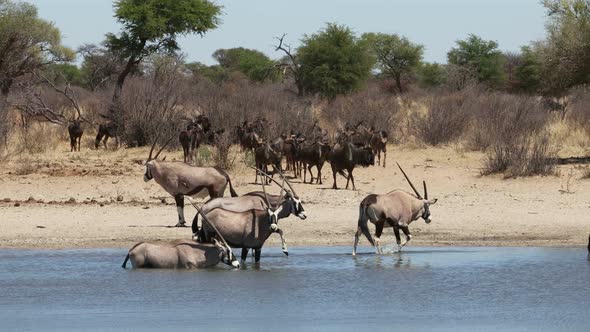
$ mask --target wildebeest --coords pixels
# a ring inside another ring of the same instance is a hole
[[[156,142],[153,143],[146,165],[146,171],[144,175],[144,181],[147,182],[153,179],[165,190],[175,198],[178,214],[178,220],[177,227],[184,227],[186,223],[184,217],[184,196],[199,196],[204,197],[208,194],[210,198],[222,197],[228,184],[232,196],[238,196],[233,187],[228,173],[224,170],[218,167],[195,167],[182,162],[176,162],[158,161],[157,158],[163,149],[167,144],[164,145],[152,159],[152,155]]]
[[[81,121],[77,119],[74,119],[68,126],[68,131],[70,139],[71,151],[72,152],[77,150],[78,152],[80,151],[81,139],[84,130],[83,129],[81,125]]]
[[[422,217],[428,225],[432,220],[430,209],[430,205],[435,204],[438,199],[429,199],[425,180],[423,181],[424,191],[424,197],[421,196],[398,163],[398,166],[406,179],[416,194],[415,196],[402,190],[395,190],[383,195],[377,195],[373,194],[369,195],[360,203],[359,212],[358,227],[356,232],[353,250],[352,254],[355,255],[359,239],[361,233],[365,235],[371,244],[376,247],[377,253],[382,253],[380,246],[380,237],[385,226],[393,228],[399,250],[410,241],[411,237],[409,230],[410,223]],[[375,239],[372,238],[368,228],[368,221],[376,225]],[[401,244],[399,229],[403,231],[406,237],[406,241]]]
[[[104,147],[107,148],[107,142],[109,138],[114,137],[116,141],[116,146],[118,149],[119,145],[118,126],[113,122],[108,122],[106,123],[100,124],[98,129],[98,133],[95,140],[95,147],[97,150],[100,144],[101,140],[103,140]]]
[[[370,147],[357,147],[350,143],[344,144],[336,144],[330,153],[329,158],[332,170],[334,182],[332,188],[337,190],[336,177],[337,173],[347,178],[346,190],[347,188],[348,190],[349,182],[352,181],[352,189],[356,190],[354,182],[354,178],[352,173],[355,167],[358,165],[365,167],[374,165],[374,155]],[[343,173],[347,170],[347,174]]]
[[[292,214],[297,215],[301,215],[300,207],[295,200],[285,198],[279,194],[280,200],[273,206],[267,203],[268,208],[264,210],[253,209],[242,212],[235,212],[221,208],[215,208],[206,213],[208,223],[204,224],[200,231],[199,238],[207,239],[214,234],[211,229],[211,226],[215,227],[217,231],[227,242],[232,248],[242,248],[242,260],[245,260],[249,249],[254,249],[255,260],[256,264],[260,261],[261,249],[268,237],[274,232],[279,232],[283,240],[282,233],[278,227],[278,220],[285,218]],[[265,200],[270,203],[271,199],[265,194]]]
[[[201,243],[190,240],[178,240],[168,243],[155,243],[141,242],[133,246],[129,251],[122,265],[124,269],[129,259],[134,268],[170,268],[185,269],[204,268],[213,266],[221,262],[235,268],[239,267],[239,263],[230,248],[213,239],[213,243]]]
[[[317,141],[310,144],[305,145],[300,148],[299,154],[297,158],[303,165],[304,173],[304,177],[303,182],[306,183],[306,179],[307,171],[309,171],[311,178],[309,184],[313,183],[314,178],[312,172],[312,167],[316,166],[317,172],[316,183],[322,184],[322,175],[321,171],[326,160],[328,159],[331,149],[329,144]]]
[[[375,131],[372,135],[370,139],[370,145],[373,151],[373,153],[378,159],[378,165],[381,165],[381,151],[384,155],[383,167],[387,167],[386,166],[387,146],[388,136],[387,132],[383,131]]]
[[[184,162],[192,162],[192,157],[193,151],[198,150],[198,149],[203,138],[203,130],[200,124],[195,123],[191,122],[187,127],[187,129],[182,131],[179,135],[179,141],[183,149]]]
[[[275,169],[280,171],[281,167],[282,151],[278,151],[273,148],[271,144],[265,143],[255,149],[255,164],[257,168],[263,171],[268,174],[269,173],[268,168],[269,165],[273,166]],[[259,175],[259,171],[256,171],[255,176],[255,182],[256,184]],[[261,181],[268,181],[267,179],[261,176]]]

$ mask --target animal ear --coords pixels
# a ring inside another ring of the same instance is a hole
[[[430,199],[428,200],[428,204],[431,205],[435,204],[438,200],[437,198],[433,198],[435,199]]]

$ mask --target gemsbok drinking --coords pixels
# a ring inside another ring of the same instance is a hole
[[[402,190],[395,190],[383,195],[370,194],[360,203],[359,212],[358,227],[356,233],[352,255],[356,255],[356,251],[361,233],[364,234],[371,244],[376,247],[376,252],[382,254],[383,252],[380,246],[380,238],[384,227],[392,227],[396,238],[396,242],[399,250],[409,242],[411,238],[409,227],[410,223],[420,218],[424,219],[427,224],[432,221],[430,206],[436,203],[438,199],[429,199],[426,183],[427,182],[423,181],[424,191],[424,197],[421,196],[399,164],[398,166],[416,195],[413,195]],[[368,220],[376,226],[375,239],[373,239],[369,231],[368,224]],[[401,229],[406,237],[405,242],[401,243],[399,231]]]

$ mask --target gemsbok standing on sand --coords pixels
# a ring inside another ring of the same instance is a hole
[[[215,208],[206,213],[207,221],[203,226],[199,232],[199,238],[207,242],[215,233],[211,231],[213,227],[217,229],[217,233],[221,235],[232,248],[242,248],[241,260],[245,260],[249,249],[254,249],[255,262],[259,263],[262,248],[265,242],[272,233],[277,232],[282,236],[282,232],[278,226],[278,220],[288,217],[292,214],[299,215],[303,220],[302,211],[297,210],[301,207],[292,199],[287,199],[282,196],[282,189],[280,195],[281,199],[275,204],[269,204],[271,200],[264,189],[265,206],[269,206],[266,210],[254,209],[247,210],[243,212],[235,212],[221,208]]]
[[[263,191],[259,191],[251,192],[239,197],[230,197],[218,198],[211,200],[202,206],[202,211],[206,214],[215,209],[221,209],[233,212],[246,212],[251,210],[266,211],[271,215],[273,206],[278,206],[283,200],[294,206],[294,210],[293,214],[304,221],[307,217],[301,201],[295,192],[289,181],[284,177],[282,173],[279,173],[283,179],[283,184],[279,184],[275,179],[271,180],[281,187],[281,191],[280,195],[275,195],[267,194],[262,183]],[[288,249],[283,232],[277,225],[276,220],[270,226],[273,233],[278,233],[281,239],[283,253],[288,256]],[[194,236],[198,236],[199,229],[198,226],[198,213],[193,220],[192,229]],[[257,169],[263,176],[270,178],[270,176],[262,171]],[[290,189],[284,189],[285,180]],[[245,259],[245,255],[241,258]],[[285,193],[283,196],[283,190]]]
[[[438,199],[429,199],[426,183],[427,182],[423,181],[424,191],[424,197],[421,196],[399,164],[397,164],[406,179],[416,195],[415,196],[402,190],[395,190],[383,195],[370,194],[360,203],[359,212],[358,227],[356,233],[352,255],[356,255],[356,251],[361,233],[365,235],[371,244],[376,247],[376,251],[379,255],[383,253],[380,247],[380,237],[385,226],[393,228],[399,250],[410,241],[411,237],[409,230],[410,223],[420,218],[424,219],[427,224],[433,220],[430,211],[430,205],[435,204]],[[369,231],[368,225],[368,221],[376,225],[375,238],[374,240]],[[401,243],[399,231],[401,229],[406,237],[406,241]]]
[[[157,161],[157,158],[162,151],[172,138],[170,138],[152,159],[152,155],[157,139],[152,146],[146,164],[146,171],[144,175],[144,181],[147,182],[152,179],[171,195],[175,198],[178,214],[178,222],[175,227],[185,227],[184,210],[184,196],[188,196],[192,197],[196,196],[202,198],[208,195],[212,198],[223,197],[227,185],[229,185],[231,196],[236,197],[238,196],[233,187],[228,173],[224,170],[218,167],[195,167],[182,162]]]

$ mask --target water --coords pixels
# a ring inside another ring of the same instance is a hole
[[[21,330],[197,330],[206,329],[238,331],[261,329],[343,331],[374,329],[379,331],[405,328],[412,330],[571,330],[587,331],[590,325],[590,266],[585,249],[519,248],[407,248],[404,253],[378,256],[368,252],[352,258],[349,247],[316,247],[312,248],[292,248],[287,258],[276,248],[265,249],[259,270],[249,261],[244,269],[232,270],[224,266],[198,271],[150,270],[122,270],[120,266],[127,250],[114,249],[42,251],[0,250],[0,327],[2,331]]]

